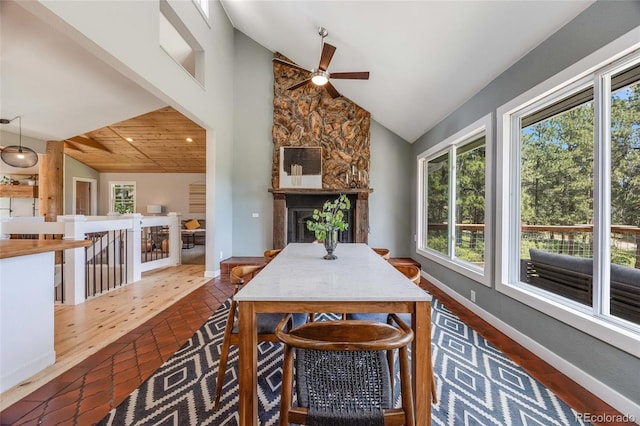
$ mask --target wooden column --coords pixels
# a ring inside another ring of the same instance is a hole
[[[356,206],[355,213],[356,211],[355,224],[355,242],[368,244],[369,223],[368,192],[359,192],[357,195]]]
[[[283,193],[274,193],[273,196],[274,199],[273,204],[273,249],[279,249],[283,248],[287,245],[286,238],[286,195]]]
[[[43,158],[39,170],[39,195],[40,193],[39,203],[40,215],[45,217],[45,221],[50,222],[55,222],[58,215],[63,215],[63,209],[64,195],[63,191],[64,167],[64,141],[47,141],[46,154]]]

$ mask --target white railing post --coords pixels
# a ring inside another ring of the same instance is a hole
[[[141,224],[143,215],[139,213],[123,215],[132,219],[132,227],[127,229],[128,234],[127,243],[127,263],[129,266],[127,269],[127,282],[132,283],[141,280],[141,275],[142,271],[141,266],[141,251],[142,247],[141,234]]]
[[[166,215],[173,220],[169,228],[169,252],[171,257],[174,261],[173,265],[177,265],[181,264],[181,246],[182,244],[180,220],[180,213],[170,212]]]
[[[84,247],[79,248],[65,250],[64,257],[64,304],[76,305],[84,302],[86,298],[85,279],[86,257],[86,251]],[[58,216],[56,221],[64,223],[64,229],[63,240],[85,240],[85,233],[82,225],[87,221],[85,215],[69,215],[67,216]]]

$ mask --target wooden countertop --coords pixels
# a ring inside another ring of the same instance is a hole
[[[15,239],[11,240],[0,240],[0,259],[8,258],[26,255],[42,253],[50,251],[55,251],[81,247],[87,247],[91,245],[91,241],[87,240],[72,241],[68,240],[22,240]]]

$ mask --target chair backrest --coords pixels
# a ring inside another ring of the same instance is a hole
[[[282,250],[283,249],[271,249],[269,250],[265,250],[264,253],[264,259],[265,263],[268,263],[276,257]]]
[[[282,320],[275,331],[279,340],[292,347],[306,349],[333,351],[353,351],[364,350],[368,351],[391,350],[406,346],[413,340],[413,330],[398,318],[400,329],[390,325],[373,321],[351,320],[325,321],[309,322],[288,332],[284,331],[291,314],[287,314]]]
[[[373,248],[374,251],[378,254],[384,258],[382,259],[389,260],[390,258],[390,250],[385,248]]]
[[[421,278],[420,270],[416,265],[397,264],[393,266],[399,271],[405,275],[405,276],[419,286]]]
[[[233,267],[230,272],[230,283],[235,286],[235,293],[254,276],[261,270],[264,268],[265,264],[260,265],[244,265]]]
[[[290,329],[291,314],[287,314],[276,328],[276,337],[285,344],[280,418],[281,426],[291,423],[310,424],[327,424],[328,419],[341,419],[339,424],[362,425],[414,425],[413,404],[408,356],[408,346],[413,339],[413,331],[394,314],[391,314],[401,327],[397,328],[387,324],[371,321],[345,320],[312,322]],[[393,408],[390,374],[386,353],[395,349],[400,349],[402,408]],[[293,348],[296,352],[295,369],[297,387],[298,405],[292,406],[293,384]]]

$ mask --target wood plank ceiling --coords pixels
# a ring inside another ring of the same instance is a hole
[[[100,172],[123,173],[206,173],[206,131],[201,127],[171,107],[164,108],[65,140],[65,154]],[[191,137],[191,142],[186,140]]]

